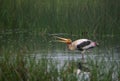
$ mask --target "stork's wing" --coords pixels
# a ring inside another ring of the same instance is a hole
[[[83,41],[85,42],[81,42],[81,43],[77,45],[77,49],[81,51],[85,50],[82,48],[90,44],[92,42],[88,41]]]

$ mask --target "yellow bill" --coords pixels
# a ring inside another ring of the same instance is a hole
[[[58,40],[56,41],[65,43],[70,44],[72,42],[71,39],[64,38],[56,36],[54,37],[58,39]]]

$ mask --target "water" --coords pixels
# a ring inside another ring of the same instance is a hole
[[[58,62],[60,66],[59,67],[61,66],[62,67],[67,60],[69,64],[69,61],[73,61],[72,60],[76,61],[76,63],[81,61],[82,57],[82,54],[78,51],[70,52],[72,51],[66,50],[67,51],[63,50],[59,50],[52,52],[48,52],[47,54],[41,53],[43,52],[39,53],[28,54],[28,56],[31,56],[32,58],[36,58],[36,61],[38,61],[42,58],[46,58],[51,60],[51,59]],[[120,58],[119,60],[120,56],[119,53],[114,51],[111,55],[111,51],[110,54],[106,52],[105,54],[105,52],[101,50],[102,52],[99,53],[99,52],[94,51],[95,49],[92,51],[92,50],[88,52],[87,51],[84,55],[85,61],[86,63],[89,59],[93,59],[95,61],[101,62],[101,60],[105,59],[103,60],[109,63],[110,62],[115,62],[113,61],[117,62],[120,62]]]

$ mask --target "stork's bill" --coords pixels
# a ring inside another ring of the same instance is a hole
[[[60,37],[56,36],[54,37],[58,39],[58,40],[56,41],[61,42],[68,44],[71,44],[72,42],[72,40],[70,39]]]

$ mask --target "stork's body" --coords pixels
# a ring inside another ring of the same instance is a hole
[[[79,39],[70,43],[68,43],[68,48],[71,50],[78,50],[82,51],[90,49],[95,47],[96,46],[96,42],[90,41],[92,40],[84,39]]]
[[[82,53],[82,58],[84,59],[83,53],[86,49],[87,50],[95,47],[99,44],[91,40],[87,39],[79,39],[75,41],[71,42],[73,41],[70,39],[63,38],[59,37],[56,38],[61,39],[57,41],[65,43],[67,44],[69,49],[72,50],[80,50]]]

